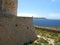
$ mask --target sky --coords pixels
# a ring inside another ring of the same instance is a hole
[[[18,10],[17,15],[20,16],[26,16],[33,17],[31,16],[36,17],[42,17],[50,19],[60,19],[60,0],[18,0]]]

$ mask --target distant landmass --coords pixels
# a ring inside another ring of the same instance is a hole
[[[45,19],[47,18],[41,17],[33,17],[33,19]]]

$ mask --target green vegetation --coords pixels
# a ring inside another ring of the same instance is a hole
[[[52,28],[60,29],[60,26],[56,26]]]
[[[37,41],[36,39],[32,44],[27,44],[30,45],[60,45],[60,33],[52,32],[44,30],[37,29],[35,30],[38,38],[37,37]]]

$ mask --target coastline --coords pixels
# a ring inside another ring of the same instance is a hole
[[[37,39],[32,43],[29,45],[43,45],[41,44],[46,45],[58,45],[59,44],[60,45],[60,33],[58,33],[58,32],[54,30],[55,31],[51,30],[41,29],[41,27],[47,28],[44,26],[33,26],[35,27],[35,31],[37,35]],[[54,27],[47,27],[50,28],[56,28]],[[53,31],[53,32],[52,33],[52,31]]]
[[[60,33],[59,25],[56,29],[56,27],[51,27],[39,26],[34,25],[35,28],[38,29],[49,31],[56,32]]]

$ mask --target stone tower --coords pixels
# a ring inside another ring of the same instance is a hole
[[[5,15],[11,15],[9,16],[14,15],[16,16],[17,14],[17,1],[19,0],[0,0],[0,14]]]
[[[32,21],[33,18],[31,17],[17,17],[17,0],[0,0],[0,45],[25,45],[30,42],[34,41],[36,39],[36,35],[34,29]]]

